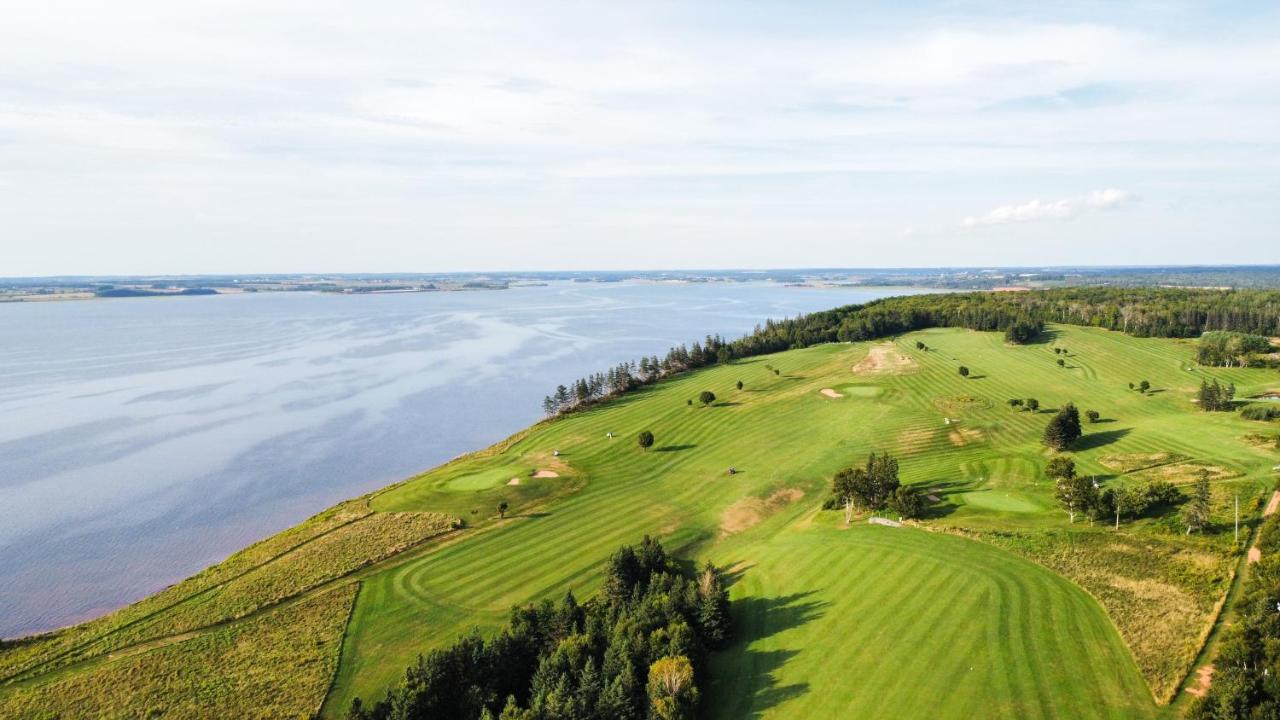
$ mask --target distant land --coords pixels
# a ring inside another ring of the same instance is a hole
[[[300,291],[352,294],[493,290],[556,281],[589,282],[635,281],[695,283],[767,281],[803,287],[896,286],[981,290],[1024,290],[1071,286],[1115,286],[1231,289],[1280,287],[1280,265],[1195,265],[1191,266],[1086,266],[975,268],[947,267],[925,268],[800,268],[757,270],[643,270],[355,274],[289,274],[0,277],[0,302],[152,297]]]

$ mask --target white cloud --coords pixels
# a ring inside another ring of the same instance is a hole
[[[1138,12],[1101,4],[1088,12],[1036,8],[1032,18],[907,4],[871,11],[857,3],[815,4],[802,14],[786,3],[596,3],[481,0],[464,4],[378,0],[367,6],[324,0],[300,8],[288,0],[12,2],[0,32],[0,241],[16,238],[0,257],[0,273],[454,269],[558,265],[568,256],[589,267],[624,266],[632,260],[598,240],[602,232],[683,238],[675,257],[654,263],[703,263],[731,256],[755,263],[896,264],[946,248],[923,229],[908,243],[882,243],[864,230],[869,249],[847,259],[828,252],[852,228],[947,227],[992,197],[1062,197],[1104,181],[1169,202],[1157,186],[1193,181],[1207,188],[1196,196],[1221,214],[1182,227],[1248,224],[1249,235],[1267,235],[1277,218],[1244,213],[1234,199],[1251,194],[1265,208],[1280,176],[1280,15],[1257,14],[1246,23],[1187,3],[1173,32]],[[1108,200],[1077,199],[1023,204],[971,219],[974,225],[1077,214]],[[815,223],[814,254],[774,259],[767,243],[802,221]],[[197,263],[183,243],[222,251],[220,268]],[[764,248],[741,248],[739,222],[766,240]],[[383,244],[350,242],[389,229],[400,234]],[[688,238],[705,244],[705,258],[687,258]],[[1214,22],[1235,32],[1187,32]],[[341,218],[312,224],[320,212]],[[564,252],[537,250],[552,241]]]
[[[1055,220],[1068,219],[1086,212],[1111,209],[1133,201],[1137,198],[1132,193],[1122,190],[1109,188],[1096,191],[1084,197],[1062,199],[1048,202],[1036,199],[1017,205],[1007,205],[996,207],[984,215],[965,217],[961,224],[965,227],[974,227],[1026,222],[1041,220]]]

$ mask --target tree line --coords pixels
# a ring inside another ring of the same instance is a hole
[[[1198,342],[1196,359],[1199,364],[1223,367],[1274,367],[1278,362],[1270,355],[1277,349],[1272,346],[1268,337],[1240,332],[1212,331],[1203,334]]]
[[[431,651],[407,669],[404,679],[381,700],[367,707],[357,698],[348,712],[347,720],[616,720],[691,720],[696,716],[700,693],[697,683],[705,677],[707,651],[725,645],[731,634],[728,593],[719,571],[708,563],[698,574],[685,573],[656,540],[646,537],[638,547],[623,546],[606,562],[604,587],[600,594],[580,604],[570,592],[562,601],[514,608],[508,625],[488,641],[474,632],[450,646]]]
[[[1257,544],[1262,554],[1261,560],[1254,565],[1245,583],[1243,595],[1236,604],[1237,618],[1226,630],[1214,666],[1213,682],[1205,695],[1193,702],[1186,717],[1192,720],[1244,720],[1280,717],[1280,679],[1274,671],[1280,667],[1280,515],[1273,515],[1263,523]]]
[[[825,343],[870,340],[932,327],[962,327],[978,331],[1003,331],[1011,342],[1031,342],[1046,323],[1099,327],[1141,337],[1195,338],[1207,332],[1230,332],[1265,337],[1280,336],[1280,290],[1216,290],[1153,288],[1075,287],[1012,293],[975,292],[890,297],[781,320],[769,320],[741,338],[730,341],[710,335],[702,343],[672,348],[663,359],[656,356],[620,365],[608,372],[577,380],[570,386],[561,386],[543,401],[547,414],[568,412],[678,373],[718,363]]]

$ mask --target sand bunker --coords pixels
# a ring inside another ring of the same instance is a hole
[[[913,359],[902,353],[891,343],[885,343],[871,347],[866,357],[853,366],[852,372],[857,375],[890,374],[904,372],[915,367],[916,363]]]
[[[750,497],[737,501],[724,512],[721,519],[721,531],[723,535],[732,535],[753,527],[784,506],[803,497],[804,492],[797,488],[785,488],[776,491],[766,498]]]
[[[509,486],[517,486],[521,484],[520,478],[516,477],[512,477],[506,484]]]
[[[532,476],[535,478],[555,478],[560,477],[558,473],[552,470],[540,469]]]
[[[824,396],[831,398],[840,398],[844,396],[833,389],[829,388],[825,388],[820,391]]]
[[[941,497],[935,494],[930,494],[926,496],[931,502],[941,502]]]

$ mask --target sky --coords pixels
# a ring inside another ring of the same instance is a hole
[[[765,0],[654,2],[434,2],[421,0],[156,2],[46,0],[6,4],[0,24],[0,275],[312,272],[429,272],[489,270],[1276,263],[1280,251],[1280,4],[1239,2],[887,3]]]

